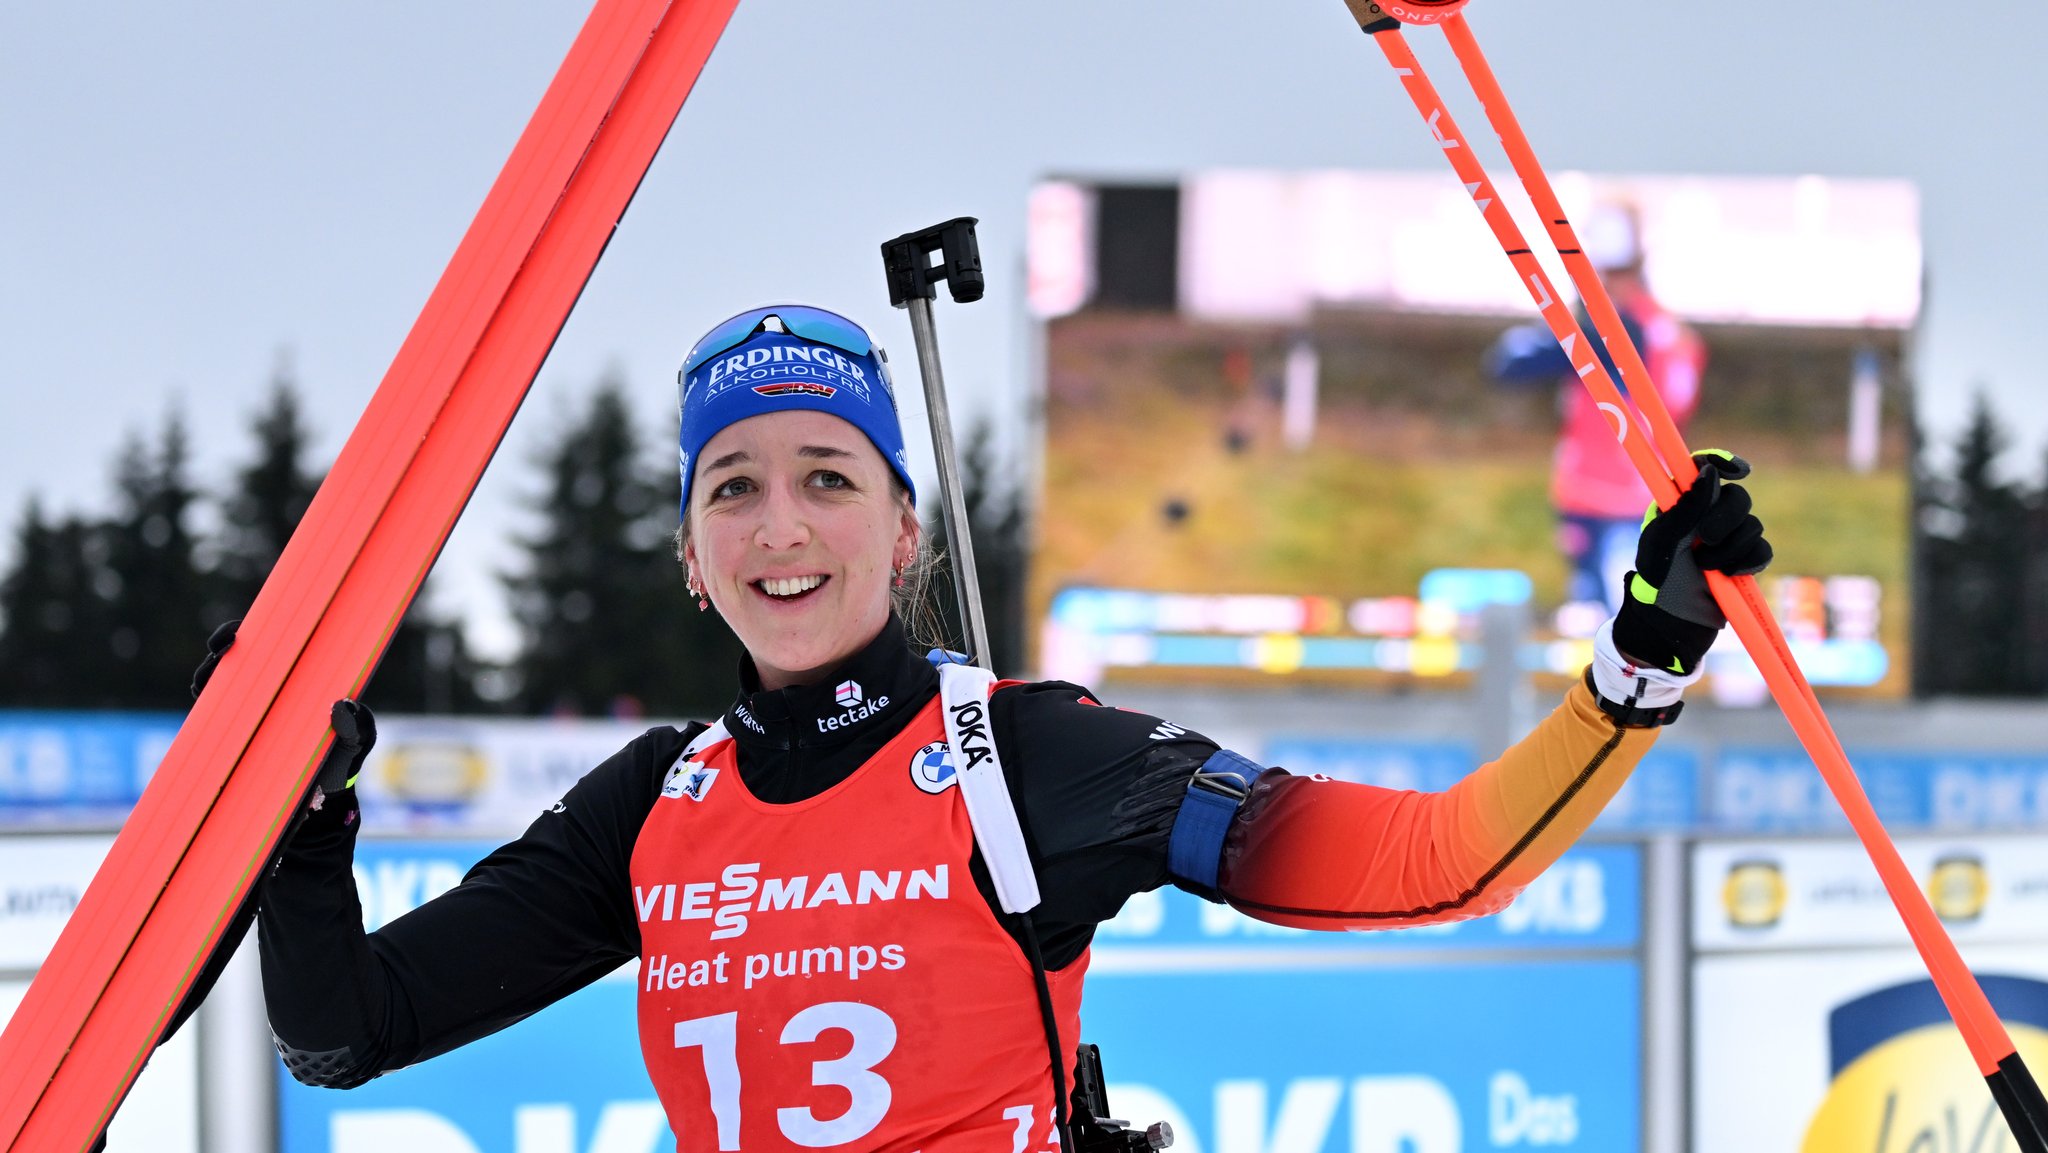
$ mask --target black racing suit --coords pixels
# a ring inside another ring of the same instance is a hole
[[[260,953],[271,1025],[288,1066],[301,1081],[347,1088],[505,1028],[639,956],[629,870],[636,839],[669,770],[695,730],[651,729],[588,774],[520,837],[489,854],[457,887],[371,934],[366,934],[350,867],[359,823],[353,793],[339,794],[303,822],[258,890]],[[1049,681],[1001,689],[991,699],[992,728],[1018,803],[1044,900],[1030,915],[1050,969],[1062,969],[1082,954],[1098,922],[1112,917],[1130,895],[1168,884],[1167,842],[1190,776],[1217,748],[1210,740],[1150,716],[1095,705],[1080,686]],[[742,690],[723,720],[738,746],[738,769],[749,790],[768,803],[801,802],[839,783],[881,749],[939,690],[936,670],[911,650],[894,619],[873,642],[816,685],[761,692],[750,667],[742,669]],[[829,729],[819,721],[842,714],[833,686],[849,678],[889,704],[855,723]],[[977,854],[975,880],[993,909],[992,889]]]

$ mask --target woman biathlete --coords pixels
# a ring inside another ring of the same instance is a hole
[[[906,642],[902,585],[921,565],[919,518],[885,357],[860,326],[823,309],[790,304],[747,311],[714,328],[688,355],[681,374],[681,556],[690,593],[726,619],[745,646],[736,700],[716,725],[652,729],[588,774],[519,838],[489,855],[455,889],[366,935],[349,866],[358,825],[352,790],[326,797],[295,832],[259,893],[263,978],[276,1045],[300,1081],[347,1088],[501,1029],[637,958],[640,1038],[647,1067],[683,1151],[803,1148],[979,1153],[1048,1131],[1074,1055],[1090,935],[1133,894],[1172,884],[1274,923],[1330,930],[1396,927],[1479,916],[1501,909],[1586,829],[1669,719],[1721,624],[1700,571],[1757,572],[1771,555],[1742,488],[1718,482],[1747,472],[1738,459],[1714,456],[1685,500],[1645,524],[1630,600],[1600,633],[1587,675],[1525,740],[1443,793],[1396,791],[1261,768],[1174,722],[1100,705],[1084,687],[1056,682],[999,685],[983,702],[943,700],[959,724],[949,740],[937,664]],[[988,755],[1000,763],[1042,899],[1024,916],[1005,915],[955,771]]]

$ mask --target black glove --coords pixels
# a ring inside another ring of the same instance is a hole
[[[335,738],[314,779],[313,807],[318,808],[323,798],[354,786],[366,759],[376,742],[376,724],[374,715],[368,707],[353,699],[343,698],[333,703],[330,715]]]
[[[1691,676],[1727,620],[1709,593],[1704,573],[1715,570],[1730,575],[1754,574],[1766,568],[1773,554],[1746,489],[1728,482],[1749,476],[1750,466],[1741,458],[1719,449],[1694,453],[1701,475],[1670,509],[1647,517],[1639,540],[1636,570],[1627,578],[1627,594],[1612,626],[1615,646],[1626,658],[1673,673]]]
[[[235,619],[218,626],[209,637],[207,643],[207,654],[194,672],[190,686],[191,695],[196,700],[207,683],[222,657],[233,644],[241,619]]]

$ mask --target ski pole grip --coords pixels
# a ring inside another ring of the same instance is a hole
[[[960,217],[885,241],[882,248],[892,306],[903,308],[911,298],[935,299],[937,281],[945,281],[952,299],[959,304],[978,301],[984,293],[985,283],[974,227],[978,218]],[[931,258],[935,252],[941,257],[935,265]]]
[[[1400,21],[1388,13],[1377,0],[1344,0],[1346,6],[1357,21],[1362,31],[1371,34],[1399,28]]]

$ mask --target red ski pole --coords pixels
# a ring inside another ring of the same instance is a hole
[[[1689,452],[1574,232],[1459,8],[1465,0],[1397,0],[1382,6],[1372,0],[1346,0],[1362,29],[1373,35],[1534,298],[1542,315],[1600,406],[1615,420],[1617,438],[1663,508],[1696,476]],[[1710,574],[1710,586],[1862,843],[2009,1125],[2027,1153],[2048,1153],[2048,1105],[1983,992],[1887,835],[1753,580]],[[1401,22],[1441,24],[1595,321],[1651,427],[1655,443],[1674,467],[1668,471],[1645,442],[1628,405],[1589,348],[1579,357],[1586,337],[1548,280],[1402,35]]]

